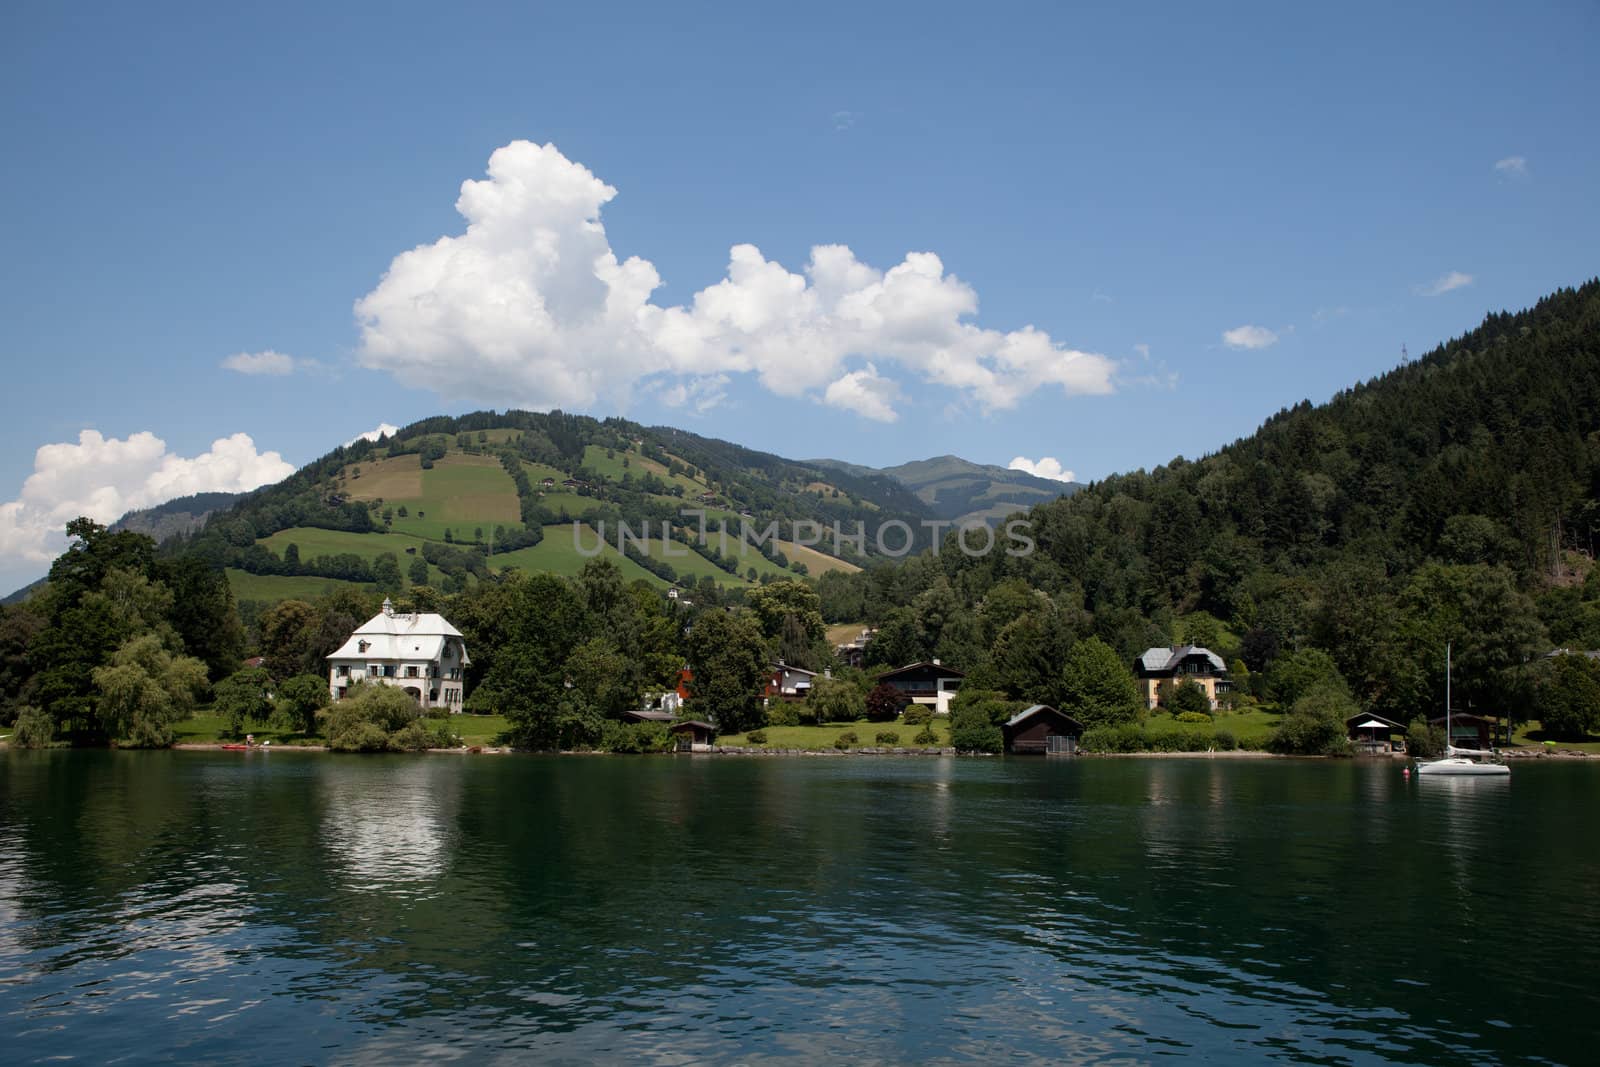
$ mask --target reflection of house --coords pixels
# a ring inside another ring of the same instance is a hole
[[[937,714],[948,714],[950,702],[965,676],[964,672],[941,664],[940,660],[936,658],[931,661],[912,664],[878,676],[877,684],[886,684],[898,690],[907,702],[932,706]]]
[[[461,711],[464,669],[470,664],[461,633],[436,613],[395,613],[391,600],[385,599],[381,613],[355,630],[347,642],[328,657],[330,693],[335,700],[343,697],[351,683],[362,680],[400,687],[415,698],[422,708],[446,707],[453,712]]]
[[[1467,713],[1452,712],[1449,718],[1449,736],[1446,743],[1457,748],[1487,751],[1492,748],[1493,731],[1497,724],[1495,720],[1484,716]],[[1430,720],[1430,725],[1445,728],[1446,718],[1441,716]]]
[[[1075,754],[1085,726],[1077,720],[1050,706],[1036,704],[1016,714],[1002,726],[1006,751],[1015,754]]]
[[[763,692],[763,697],[769,699],[776,697],[784,700],[793,701],[803,700],[809,695],[817,672],[790,666],[780,662],[774,665]]]
[[[1407,733],[1406,727],[1392,720],[1369,713],[1363,713],[1346,719],[1347,735],[1358,754],[1381,755],[1395,753],[1402,754],[1406,752],[1405,737]]]
[[[1146,650],[1135,662],[1135,668],[1148,708],[1155,709],[1161,699],[1163,686],[1173,688],[1185,681],[1192,681],[1204,690],[1213,710],[1217,707],[1217,695],[1230,689],[1228,670],[1221,657],[1205,648],[1198,646],[1185,645],[1165,648],[1155,647]]]

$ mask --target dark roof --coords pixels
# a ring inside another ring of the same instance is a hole
[[[1149,648],[1136,659],[1141,669],[1152,672],[1161,672],[1170,671],[1190,655],[1201,655],[1207,658],[1215,670],[1226,673],[1227,668],[1221,657],[1203,646],[1183,645],[1182,646],[1158,647]]]
[[[673,713],[665,711],[647,710],[631,710],[623,712],[624,716],[640,721],[673,722],[676,717]]]
[[[773,665],[774,671],[790,671],[812,677],[816,676],[817,672],[786,664],[780,661]]]
[[[1019,712],[1008,720],[1004,725],[1007,728],[1015,727],[1042,713],[1047,713],[1065,719],[1080,731],[1084,731],[1084,725],[1077,719],[1051,706],[1039,704],[1035,704]]]
[[[714,731],[715,727],[711,724],[700,720],[684,720],[673,725],[670,729],[676,731],[684,729],[697,728]]]
[[[935,663],[931,661],[922,661],[880,674],[876,679],[879,681],[925,668],[933,670],[953,677],[964,678],[965,672],[947,665]]]
[[[1497,725],[1499,721],[1493,717],[1464,712],[1456,712],[1452,711],[1448,717],[1454,722],[1474,722],[1482,724]],[[1429,719],[1430,725],[1437,724],[1444,724],[1447,718],[1442,715]]]

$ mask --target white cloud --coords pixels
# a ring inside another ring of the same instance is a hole
[[[290,374],[295,370],[297,362],[293,357],[273,350],[266,350],[256,353],[236,353],[225,358],[220,364],[223,368],[247,375],[285,376]]]
[[[848,373],[829,384],[823,399],[827,405],[848,410],[877,421],[893,423],[899,418],[895,405],[899,398],[899,390],[895,382],[880,375],[874,364],[868,363],[864,369]]]
[[[18,498],[0,506],[0,555],[42,564],[51,560],[66,548],[65,525],[81,515],[107,525],[131,510],[153,506],[173,498],[209,491],[246,491],[287,478],[296,469],[275,451],[258,452],[251,436],[240,432],[213,442],[210,450],[191,459],[167,452],[166,443],[148,431],[131,434],[127,439],[106,438],[94,430],[83,430],[76,443],[45,444],[36,451],[34,471],[25,482]]]
[[[376,428],[360,434],[344,443],[345,448],[361,440],[376,442],[382,437],[391,437],[399,431],[399,427],[385,422],[381,422]]]
[[[1229,348],[1254,350],[1268,348],[1279,340],[1279,335],[1270,329],[1255,325],[1246,324],[1226,331],[1222,334],[1222,339]]]
[[[1422,295],[1429,296],[1436,296],[1473,284],[1474,276],[1457,271],[1451,271],[1427,285],[1417,287],[1417,291]]]
[[[1069,349],[1033,327],[1004,332],[977,326],[978,295],[931,253],[917,251],[886,271],[864,264],[844,245],[818,245],[801,272],[792,272],[746,243],[732,247],[726,276],[680,306],[661,306],[648,299],[662,282],[653,264],[639,257],[617,260],[599,215],[617,191],[552,146],[518,141],[492,153],[486,180],[464,182],[456,206],[467,222],[466,231],[397,255],[377,287],[354,305],[362,329],[358,361],[453,400],[545,409],[592,407],[602,395],[625,404],[632,389],[647,378],[668,391],[673,383],[720,375],[753,374],[764,388],[784,396],[816,395],[839,381],[851,357],[894,365],[923,380],[959,392],[986,410],[1007,409],[1040,388],[1057,386],[1066,394],[1110,394],[1117,365],[1106,356]]]
[[[1046,456],[1035,462],[1019,455],[1008,464],[1008,469],[1022,471],[1036,477],[1063,482],[1075,481],[1075,472],[1063,468],[1057,458]]]
[[[1493,170],[1502,176],[1516,178],[1528,177],[1529,172],[1526,158],[1521,156],[1510,156],[1499,160],[1493,166]]]
[[[730,377],[724,374],[717,374],[677,382],[660,390],[658,398],[664,405],[674,408],[689,408],[696,414],[703,414],[715,408],[725,401]]]

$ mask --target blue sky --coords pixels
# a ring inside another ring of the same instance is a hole
[[[39,532],[69,510],[144,504],[171,492],[243,483],[304,462],[379,424],[521,402],[669,423],[794,457],[828,455],[878,466],[948,452],[991,463],[1051,457],[1082,480],[1214,450],[1300,398],[1321,399],[1473,326],[1487,311],[1518,307],[1596,274],[1600,7],[1578,2],[1521,6],[1197,5],[525,5],[265,7],[8,4],[0,12],[0,192],[4,210],[0,342],[12,389],[0,439],[1,584],[38,575],[57,544]],[[661,283],[602,328],[584,317],[604,295],[584,257],[646,260]],[[456,206],[465,181],[483,182],[480,244],[432,245],[467,228]],[[815,245],[851,250],[833,283],[805,271]],[[528,294],[568,313],[549,330],[519,324]],[[564,250],[558,267],[529,266],[540,233]],[[759,248],[750,279],[729,276],[734,246]],[[223,361],[270,352],[243,365],[291,372],[242,375]]]

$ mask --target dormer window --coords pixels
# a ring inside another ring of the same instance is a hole
[[[358,653],[363,654],[367,651],[370,646],[370,642],[363,640],[358,642]]]

